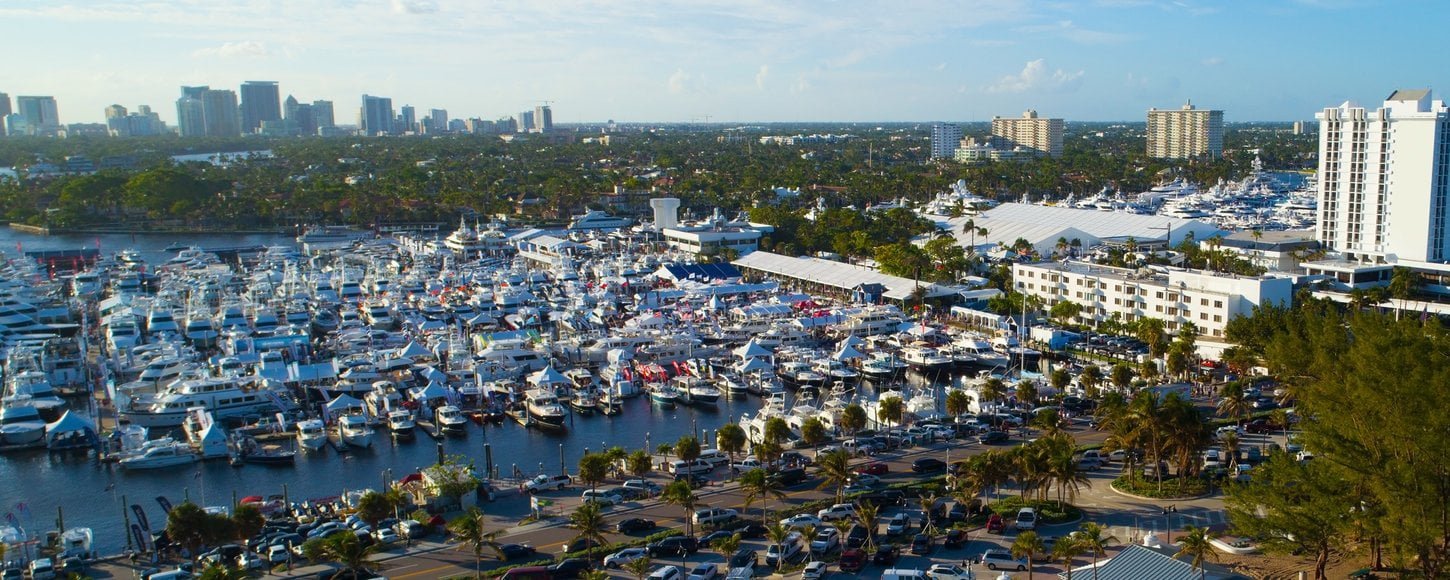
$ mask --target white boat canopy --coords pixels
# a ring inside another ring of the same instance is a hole
[[[428,357],[434,354],[426,348],[415,341],[409,341],[406,345],[399,350],[396,355],[399,358],[415,358]]]
[[[773,354],[771,350],[761,345],[756,340],[752,339],[744,345],[738,348],[734,352],[735,355],[743,359],[763,357],[768,357]]]
[[[558,371],[550,364],[545,368],[530,376],[528,380],[530,384],[540,387],[561,384],[569,384],[570,382],[568,378]]]
[[[843,344],[841,348],[833,355],[833,359],[837,361],[842,361],[865,358],[863,357],[866,356],[854,347],[848,344]]]
[[[745,373],[773,369],[773,365],[763,358],[757,357],[750,357],[739,367],[739,372]]]

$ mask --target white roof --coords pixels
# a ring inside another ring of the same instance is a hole
[[[1217,226],[1197,220],[1174,219],[1169,217],[1017,203],[1006,203],[973,217],[948,218],[946,222],[949,231],[961,242],[970,243],[973,236],[960,230],[969,219],[974,221],[976,227],[986,229],[988,234],[975,236],[978,246],[1001,243],[1010,245],[1022,237],[1035,246],[1055,243],[1058,238],[1080,239],[1085,247],[1094,244],[1102,238],[1131,236],[1140,239],[1163,239],[1167,233],[1165,227],[1172,227],[1172,239],[1181,241],[1190,232],[1200,241],[1222,231]]]
[[[946,287],[924,282],[919,283],[912,279],[888,275],[865,267],[839,262],[806,257],[791,257],[763,251],[755,251],[734,261],[735,265],[762,271],[775,276],[805,281],[847,290],[853,289],[863,284],[880,284],[886,288],[885,298],[896,300],[908,299],[918,285],[924,289],[928,298],[950,295],[954,291]]]

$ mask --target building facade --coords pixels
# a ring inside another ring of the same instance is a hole
[[[390,98],[372,96],[364,94],[362,98],[359,120],[359,127],[362,133],[369,136],[384,135],[393,133],[394,114]]]
[[[1019,118],[994,117],[992,121],[992,136],[1008,141],[1012,145],[1029,149],[1050,157],[1061,157],[1065,124],[1062,118],[1041,118],[1035,110],[1028,110]]]
[[[1376,263],[1405,261],[1442,262],[1450,258],[1450,226],[1445,215],[1450,208],[1450,112],[1443,101],[1433,100],[1430,90],[1397,90],[1387,98],[1381,108],[1371,111],[1350,101],[1315,114],[1319,122],[1318,211],[1317,238],[1325,248],[1339,252],[1349,261]]]
[[[533,118],[534,122],[532,129],[535,132],[547,133],[553,130],[552,115],[551,108],[546,105],[535,107]]]
[[[1135,270],[1074,261],[1013,264],[1013,285],[1018,292],[1042,298],[1045,310],[1060,301],[1072,301],[1083,308],[1076,322],[1095,327],[1107,320],[1114,318],[1123,323],[1132,323],[1145,318],[1162,319],[1168,333],[1174,333],[1187,322],[1193,322],[1201,336],[1222,337],[1226,323],[1236,317],[1251,314],[1254,307],[1267,304],[1291,305],[1293,295],[1293,282],[1289,278],[1233,276],[1200,271],[1167,268]]]
[[[43,135],[52,134],[60,128],[57,102],[53,96],[17,96],[15,102],[15,113],[24,119],[25,133],[31,135]]]
[[[963,136],[963,131],[959,125],[945,123],[937,123],[932,126],[931,137],[931,158],[936,159],[953,159],[957,148]]]
[[[4,136],[7,135],[4,119],[13,113],[11,106],[11,101],[9,95],[3,92],[0,92],[0,136]]]
[[[1216,158],[1222,156],[1223,142],[1223,111],[1198,109],[1189,102],[1177,110],[1166,110],[1150,109],[1147,116],[1147,153],[1150,157],[1168,159],[1188,159],[1206,156]]]
[[[416,109],[411,105],[404,105],[400,110],[400,118],[399,116],[400,125],[397,129],[397,132],[404,133],[413,132],[417,131]]]
[[[245,81],[240,88],[241,125],[244,133],[257,133],[263,122],[282,120],[282,112],[280,106],[280,96],[278,83],[274,81]]]
[[[237,95],[233,90],[206,90],[201,97],[206,135],[220,137],[234,137],[240,135],[242,131]]]
[[[205,115],[201,97],[210,89],[206,86],[197,86],[193,87],[181,86],[182,96],[176,101],[179,134],[184,137],[206,135]]]

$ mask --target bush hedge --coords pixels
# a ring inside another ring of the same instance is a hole
[[[1165,478],[1160,493],[1158,482],[1146,479],[1135,473],[1129,473],[1114,479],[1111,484],[1116,490],[1134,495],[1156,499],[1182,499],[1198,497],[1205,495],[1211,490],[1209,482],[1201,478],[1190,477],[1181,480],[1177,478]]]
[[[988,505],[988,510],[997,514],[1002,515],[1004,519],[1015,516],[1019,510],[1025,507],[1035,508],[1042,523],[1049,525],[1073,521],[1082,517],[1082,511],[1074,506],[1053,501],[1025,500],[1019,496],[1013,496],[993,502]]]

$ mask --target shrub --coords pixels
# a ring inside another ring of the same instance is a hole
[[[1135,473],[1129,473],[1114,479],[1111,484],[1114,489],[1130,494],[1157,499],[1178,499],[1198,497],[1207,494],[1210,489],[1210,483],[1201,478],[1190,477],[1181,481],[1177,479],[1165,478],[1160,493],[1158,482],[1148,480]]]

